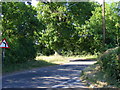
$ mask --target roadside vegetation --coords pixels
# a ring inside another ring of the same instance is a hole
[[[66,63],[70,61],[68,60],[81,58],[84,59],[90,59],[88,58],[95,59],[99,55],[98,61],[96,65],[91,67],[89,72],[84,72],[82,73],[88,76],[82,76],[86,78],[84,79],[92,80],[99,78],[103,78],[108,84],[104,83],[105,85],[116,84],[116,86],[119,86],[120,78],[120,49],[116,48],[120,46],[120,13],[119,15],[120,7],[120,2],[105,3],[105,20],[106,24],[105,25],[106,31],[105,40],[103,44],[103,37],[102,22],[103,18],[102,13],[102,7],[99,3],[95,2],[51,2],[42,2],[40,1],[36,7],[32,6],[31,2],[1,2],[2,12],[1,18],[2,26],[0,26],[2,38],[6,38],[10,48],[6,49],[5,57],[3,65],[3,72],[13,72],[40,67]],[[84,71],[89,71],[89,66],[86,70]],[[94,79],[91,77],[95,77]]]
[[[6,74],[18,72],[26,70],[30,70],[31,69],[43,67],[48,66],[56,65],[58,64],[48,62],[44,60],[38,60],[40,61],[36,60],[30,60],[32,61],[23,62],[25,63],[12,64],[8,64],[4,65],[2,71],[4,76],[4,74]]]
[[[110,49],[109,49],[103,53],[103,54],[99,56],[97,60],[98,60],[97,63],[91,66],[84,69],[80,78],[83,79],[84,83],[85,81],[89,87],[93,88],[97,87],[98,88],[118,88],[116,87],[120,88],[120,57],[119,59],[120,52],[118,47]]]

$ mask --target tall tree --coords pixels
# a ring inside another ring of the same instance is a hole
[[[119,28],[118,23],[119,18],[118,14],[118,10],[116,8],[116,4],[118,3],[114,3],[108,4],[106,3],[105,13],[106,27],[106,40],[105,44],[106,48],[111,48],[117,46],[117,36],[119,35],[118,30],[118,26]],[[103,48],[102,41],[103,40],[102,36],[103,32],[102,34],[102,7],[100,6],[101,7],[97,7],[94,12],[92,12],[93,14],[91,18],[90,17],[89,21],[87,21],[85,26],[87,30],[88,28],[89,30],[89,31],[93,36],[94,34],[94,37],[93,42],[91,47],[93,48],[97,47],[96,48],[98,52],[101,48],[102,46]]]
[[[77,32],[76,28],[82,26],[80,25],[85,24],[85,20],[88,20],[92,14],[91,11],[94,10],[93,3],[88,3],[90,2],[84,3],[52,3],[45,3],[39,2],[38,7],[37,5],[38,19],[43,22],[43,24],[47,27],[41,33],[40,41],[45,44],[45,46],[54,50],[58,53],[62,51],[60,50],[67,49],[74,49],[75,45],[75,43],[79,40],[78,31]]]
[[[8,63],[12,63],[23,62],[29,60],[33,60],[34,56],[35,58],[36,52],[34,47],[35,43],[35,40],[34,33],[37,29],[39,24],[36,16],[36,12],[31,5],[27,5],[23,2],[3,2],[2,5],[2,10],[3,18],[2,22],[3,28],[2,34],[3,38],[7,38],[7,42],[8,41],[11,48],[9,49],[7,49],[6,56],[6,61],[10,62]]]

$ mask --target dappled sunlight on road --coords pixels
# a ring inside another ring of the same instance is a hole
[[[71,87],[76,88],[82,88],[86,87],[85,83],[81,82],[80,78],[81,70],[82,70],[86,67],[96,62],[94,61],[81,61],[79,62],[71,62],[64,65],[51,66],[49,67],[41,68],[28,71],[21,73],[14,74],[12,75],[4,76],[3,79],[3,88],[66,88],[68,87],[73,88]]]

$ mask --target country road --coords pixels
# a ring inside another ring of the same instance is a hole
[[[74,61],[67,63],[68,64],[53,66],[45,67],[37,69],[30,70],[26,71],[13,74],[4,76],[1,78],[3,79],[2,82],[2,87],[5,88],[87,88],[87,86],[83,83],[81,82],[80,77],[79,79],[82,70],[86,67],[95,63],[97,61]]]

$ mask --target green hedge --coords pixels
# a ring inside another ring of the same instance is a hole
[[[101,67],[101,70],[105,73],[105,77],[110,84],[112,84],[117,83],[119,86],[120,82],[120,61],[118,57],[119,53],[120,55],[119,48],[117,47],[115,48],[109,49],[105,52],[99,57],[99,63]]]
[[[26,61],[34,60],[34,59],[36,56],[36,51],[34,47],[34,43],[33,43],[32,39],[27,39],[23,38],[15,39],[14,40],[9,38],[8,40],[10,48],[8,49],[6,49],[5,56],[4,64],[8,65],[9,64],[14,64],[28,62]],[[10,42],[10,40],[13,40],[13,42]]]

